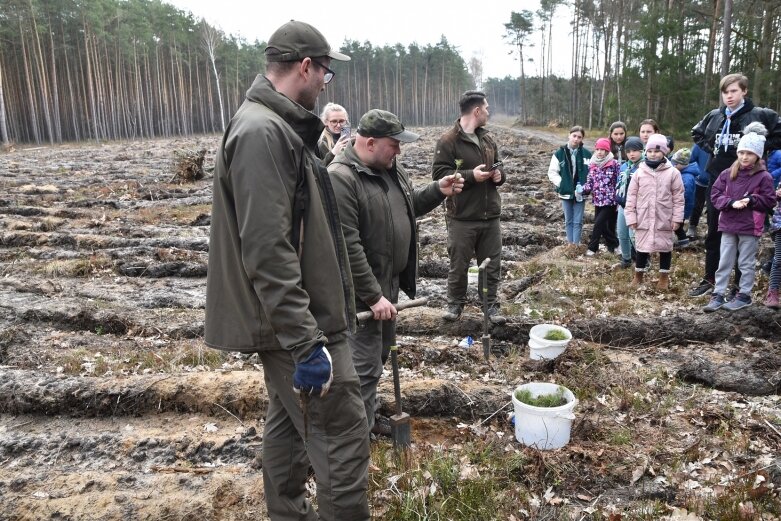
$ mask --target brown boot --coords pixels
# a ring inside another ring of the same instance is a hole
[[[637,269],[634,273],[634,277],[631,283],[631,285],[636,287],[637,286],[641,285],[643,283],[644,273],[643,271],[637,271]]]
[[[657,285],[657,290],[664,291],[669,290],[669,273],[665,272],[659,272],[659,279]]]

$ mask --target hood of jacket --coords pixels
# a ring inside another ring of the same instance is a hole
[[[299,104],[278,91],[265,76],[258,75],[246,93],[246,98],[251,101],[265,105],[285,120],[301,138],[306,146],[311,149],[315,149],[317,142],[325,127],[319,117]]]

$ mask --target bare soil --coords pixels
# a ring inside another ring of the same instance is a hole
[[[778,519],[781,481],[780,315],[758,304],[736,313],[702,314],[703,301],[686,297],[687,287],[697,281],[703,263],[700,243],[674,254],[672,290],[658,293],[652,280],[638,290],[628,287],[632,272],[616,268],[617,259],[605,252],[592,259],[565,248],[562,209],[546,178],[547,165],[558,141],[553,133],[493,127],[509,179],[503,189],[503,302],[508,324],[491,327],[490,362],[482,356],[483,323],[476,290],[470,289],[471,305],[456,324],[442,321],[447,270],[445,217],[439,207],[421,227],[420,292],[430,306],[402,312],[399,326],[404,406],[414,417],[411,465],[425,466],[429,454],[454,454],[465,482],[519,456],[524,463],[498,486],[501,507],[489,517],[496,519],[660,519]],[[0,492],[0,519],[266,519],[260,459],[266,396],[258,357],[216,353],[202,343],[213,163],[219,135],[143,142],[20,148],[0,155]],[[570,444],[556,451],[540,451],[517,444],[508,416],[511,390],[527,381],[551,381],[567,386],[580,398]],[[404,496],[393,473],[379,463],[391,441],[373,441],[371,504],[377,518],[394,519]],[[528,360],[528,329],[542,321],[567,325],[575,339],[562,356],[550,362]],[[421,141],[404,146],[401,160],[417,185],[429,181],[433,144],[444,128],[424,128]],[[381,384],[382,411],[391,415],[395,403],[389,377]],[[471,452],[485,446],[500,456],[480,470]],[[177,168],[183,154],[203,163],[204,177]],[[754,300],[761,300],[767,281],[760,273]],[[410,508],[408,519],[438,519]],[[436,501],[437,491],[429,486],[421,501]],[[468,334],[476,340],[472,348],[457,346]],[[486,519],[466,511],[460,519]]]

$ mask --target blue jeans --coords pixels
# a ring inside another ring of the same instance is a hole
[[[627,261],[631,260],[631,250],[634,243],[634,231],[627,227],[624,211],[624,208],[619,205],[618,209],[617,224],[617,235],[623,260]]]
[[[574,199],[561,199],[565,220],[565,230],[568,243],[579,244],[581,240],[581,236],[584,210],[585,206],[585,201],[578,202]]]

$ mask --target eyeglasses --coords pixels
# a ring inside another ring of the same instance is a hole
[[[321,63],[314,59],[310,58],[311,61],[316,64],[327,72],[324,75],[323,80],[324,84],[328,84],[332,80],[336,73]]]
[[[328,120],[328,124],[329,123],[333,125],[344,125],[349,122],[348,121],[344,119],[331,119],[333,120]]]

